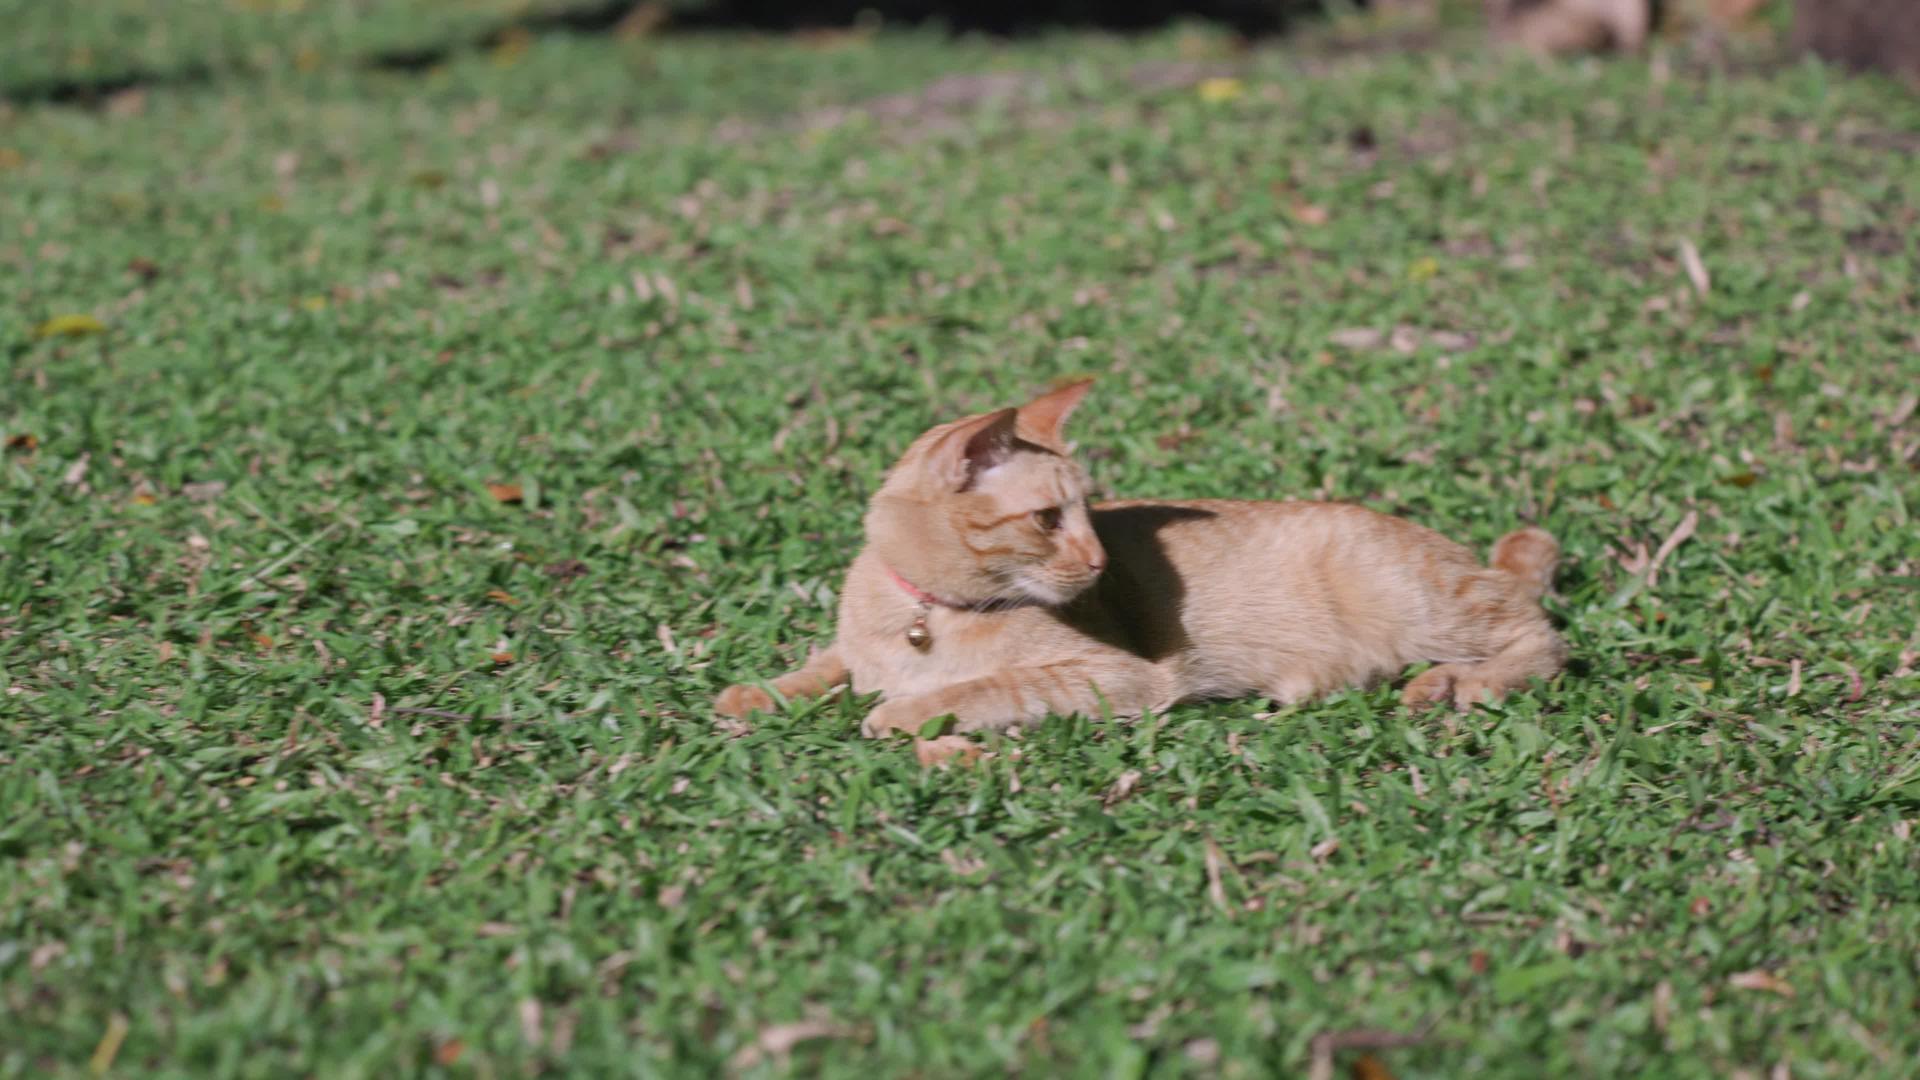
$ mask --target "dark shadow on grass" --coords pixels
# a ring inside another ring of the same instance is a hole
[[[91,109],[103,107],[109,99],[126,91],[154,87],[198,85],[212,81],[217,71],[210,66],[197,65],[173,70],[131,69],[117,74],[80,77],[62,77],[30,81],[0,88],[0,101],[16,105],[48,104],[77,106]]]
[[[1125,34],[1148,32],[1182,21],[1213,23],[1249,39],[1281,34],[1298,18],[1321,13],[1324,0],[1182,0],[1168,3],[1139,0],[982,0],[976,3],[951,0],[713,0],[696,8],[654,16],[646,3],[633,0],[601,0],[503,21],[491,27],[439,41],[375,51],[355,59],[352,65],[366,70],[421,73],[465,53],[488,50],[520,35],[565,34],[586,36],[613,33],[626,26],[646,25],[645,33],[786,33],[851,27],[876,15],[887,26],[941,26],[952,33],[1020,37],[1060,30],[1086,30]],[[51,104],[97,109],[118,94],[135,89],[189,87],[246,72],[243,64],[214,62],[171,68],[132,68],[111,74],[49,78],[0,87],[0,100],[16,105]]]

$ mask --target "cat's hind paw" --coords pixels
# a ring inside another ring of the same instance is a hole
[[[1409,682],[1402,692],[1402,704],[1409,709],[1418,712],[1434,706],[1450,702],[1457,711],[1467,712],[1477,705],[1500,700],[1506,688],[1496,675],[1490,674],[1484,665],[1442,664],[1425,671]]]
[[[741,684],[737,684],[728,687],[719,694],[712,705],[716,713],[739,720],[754,712],[772,713],[776,703],[771,694],[759,687]]]
[[[1431,668],[1412,679],[1402,691],[1401,698],[1403,706],[1417,712],[1454,699],[1456,679],[1465,673],[1462,665],[1442,664]]]

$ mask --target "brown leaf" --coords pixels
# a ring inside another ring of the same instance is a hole
[[[157,264],[147,259],[137,257],[129,260],[126,269],[137,276],[144,282],[151,282],[160,275],[160,269]]]
[[[1469,958],[1469,968],[1472,973],[1478,975],[1485,974],[1489,967],[1489,961],[1488,954],[1483,950],[1476,949],[1471,952]]]
[[[1350,328],[1333,331],[1328,338],[1330,343],[1349,349],[1366,350],[1378,348],[1386,341],[1386,334],[1380,330],[1368,328]]]
[[[1899,427],[1912,417],[1920,405],[1920,394],[1908,393],[1899,401],[1887,420],[1887,427]]]
[[[523,490],[520,484],[513,483],[488,482],[485,486],[495,500],[504,504],[517,504],[523,501]]]
[[[506,606],[517,606],[518,601],[508,593],[498,588],[486,591],[486,597]]]
[[[1418,1045],[1425,1041],[1425,1033],[1413,1035],[1374,1029],[1348,1030],[1323,1032],[1313,1037],[1310,1043],[1311,1061],[1308,1076],[1309,1080],[1334,1080],[1334,1055],[1341,1050],[1356,1049],[1386,1049]]]
[[[1635,540],[1628,544],[1623,542],[1623,551],[1613,551],[1609,548],[1615,559],[1628,574],[1637,575],[1645,573],[1650,563],[1650,556],[1643,542]]]
[[[5,446],[8,451],[30,454],[37,450],[39,443],[37,437],[29,433],[20,433],[9,436],[6,440]]]
[[[1693,900],[1689,907],[1690,913],[1694,918],[1703,918],[1711,913],[1712,907],[1710,900],[1703,896]]]
[[[588,573],[588,568],[585,563],[577,559],[565,559],[550,564],[543,568],[545,573],[551,578],[564,581],[583,576]]]
[[[1378,1058],[1370,1054],[1363,1054],[1355,1059],[1351,1067],[1352,1080],[1394,1080],[1393,1074]]]
[[[825,1020],[810,1020],[791,1023],[770,1025],[759,1032],[754,1041],[734,1054],[729,1063],[734,1070],[744,1070],[752,1068],[769,1058],[785,1058],[799,1043],[824,1038],[846,1038],[854,1033],[848,1028]]]
[[[515,662],[515,656],[512,652],[506,651],[495,651],[490,654],[490,659],[494,664],[502,666],[509,665]]]
[[[1728,981],[1730,986],[1739,989],[1767,992],[1786,997],[1792,997],[1795,993],[1793,987],[1778,976],[1763,969],[1754,969],[1731,976]]]
[[[464,1051],[464,1044],[459,1039],[452,1039],[437,1045],[434,1049],[433,1056],[435,1063],[444,1068],[452,1066],[458,1062]]]
[[[1841,663],[1847,675],[1849,689],[1845,700],[1850,703],[1859,701],[1864,693],[1864,683],[1858,671],[1852,665]]]
[[[969,876],[982,871],[987,867],[984,861],[974,856],[957,854],[953,849],[943,849],[940,854],[942,862],[958,875]]]
[[[1753,486],[1757,481],[1757,476],[1751,471],[1743,471],[1743,472],[1722,478],[1722,482],[1743,489]]]
[[[1137,770],[1125,770],[1103,796],[1103,806],[1110,807],[1126,799],[1136,788],[1143,774]]]
[[[56,959],[67,953],[68,948],[64,941],[50,941],[35,947],[29,955],[29,969],[36,973],[42,971]]]
[[[1296,201],[1291,208],[1292,216],[1302,224],[1310,226],[1317,226],[1326,224],[1330,218],[1330,212],[1323,206],[1302,201]]]

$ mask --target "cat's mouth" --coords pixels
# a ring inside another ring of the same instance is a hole
[[[1032,573],[1023,573],[1016,578],[1015,587],[1029,599],[1047,606],[1060,606],[1069,602],[1092,586],[1099,577],[1098,571],[1076,576],[1070,579],[1060,579],[1052,576]]]

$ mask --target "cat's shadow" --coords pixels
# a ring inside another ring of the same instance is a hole
[[[1186,585],[1167,553],[1161,531],[1176,522],[1215,517],[1212,511],[1196,507],[1145,504],[1095,509],[1092,522],[1108,555],[1108,567],[1085,602],[1072,605],[1063,614],[1095,638],[1149,660],[1157,660],[1191,647],[1183,617]]]

